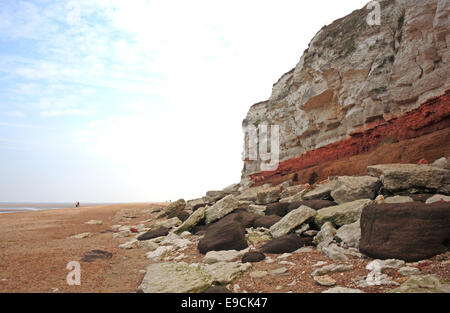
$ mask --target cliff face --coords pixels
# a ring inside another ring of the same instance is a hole
[[[331,161],[370,152],[388,138],[399,141],[420,137],[449,127],[450,108],[449,95],[445,93],[450,87],[448,71],[450,52],[449,46],[450,36],[448,21],[450,2],[446,0],[396,1],[381,1],[381,24],[370,26],[365,19],[372,10],[365,7],[323,28],[313,39],[294,69],[283,75],[274,86],[270,100],[252,105],[242,126],[266,124],[280,126],[280,165],[277,170],[270,172],[261,172],[261,160],[244,160],[244,168],[242,172],[242,182],[264,183],[291,179],[293,174],[304,174],[299,171]]]

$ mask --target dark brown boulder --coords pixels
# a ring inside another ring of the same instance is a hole
[[[248,247],[248,244],[245,237],[245,228],[237,221],[232,218],[224,218],[209,226],[204,236],[198,244],[198,249],[200,253],[205,254],[210,251],[231,250],[242,250]]]
[[[93,250],[86,252],[81,261],[85,262],[89,262],[93,261],[97,259],[108,259],[112,257],[112,253],[106,251],[100,250]]]
[[[248,252],[243,255],[242,259],[242,263],[248,263],[246,262],[254,263],[259,262],[265,259],[265,255],[262,253],[258,251],[254,251],[252,252]]]
[[[284,217],[288,212],[288,206],[291,204],[287,203],[273,203],[267,205],[265,212],[266,215],[276,215],[282,217]]]
[[[277,215],[270,215],[266,216],[262,216],[256,219],[254,223],[254,227],[258,228],[259,227],[267,228],[268,229],[273,225],[282,219],[281,218],[281,217]]]
[[[360,251],[365,254],[373,258],[384,259],[394,258],[412,262],[429,258],[435,255],[443,253],[449,249],[450,241],[450,203],[443,203],[425,204],[421,202],[413,202],[411,203],[370,205],[363,209],[361,217],[361,230]]]
[[[190,215],[189,213],[183,210],[181,211],[176,211],[168,215],[168,219],[176,217],[180,219],[183,223]]]
[[[243,209],[236,209],[231,213],[222,218],[220,221],[234,221],[239,223],[244,229],[247,228],[253,227],[254,225],[255,220],[262,216],[252,213],[251,213]]]
[[[192,233],[198,236],[204,235],[206,232],[208,228],[211,224],[206,225],[204,224],[198,224],[192,229]]]
[[[305,246],[312,246],[312,237],[301,237],[295,234],[289,234],[291,235],[286,235],[272,240],[262,246],[260,250],[263,253],[269,253],[276,254],[289,253],[297,250]]]
[[[163,227],[159,227],[159,228],[151,230],[139,236],[137,239],[141,241],[153,239],[158,237],[167,236],[169,232],[169,228]]]

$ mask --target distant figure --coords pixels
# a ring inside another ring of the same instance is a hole
[[[80,206],[80,202],[76,202],[76,207],[79,207]]]

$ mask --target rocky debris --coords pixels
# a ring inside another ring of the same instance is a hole
[[[270,185],[272,184],[266,184],[266,185],[255,187],[249,188],[242,191],[241,192],[237,197],[239,200],[250,201],[255,202],[256,204],[257,199],[257,195],[258,193],[273,187]]]
[[[334,264],[330,264],[322,267],[315,270],[310,274],[313,276],[321,276],[326,275],[331,273],[342,272],[348,271],[353,269],[353,266],[345,264],[337,264],[339,265]]]
[[[218,294],[222,294],[231,293],[226,287],[222,286],[218,285],[220,286],[212,286],[205,290],[203,293]]]
[[[302,196],[302,200],[316,200],[314,199],[323,200],[327,200],[331,199],[331,193],[336,187],[336,181],[332,180],[317,186],[313,190],[306,193]]]
[[[278,268],[270,271],[270,275],[273,276],[287,276],[288,274],[288,269],[285,267],[280,267],[282,268]]]
[[[170,252],[175,248],[172,246],[159,246],[158,248],[153,251],[149,252],[145,254],[146,258],[147,258],[154,261],[160,261],[162,257],[166,255],[166,254]]]
[[[119,244],[119,248],[124,249],[136,249],[141,247],[140,243],[141,242],[136,239],[134,239],[132,240],[127,242],[120,245]]]
[[[277,223],[270,227],[270,232],[274,238],[278,238],[287,234],[294,230],[296,227],[301,225],[306,222],[312,218],[317,214],[315,210],[305,206],[302,206],[297,209],[290,212]]]
[[[98,220],[90,220],[84,224],[93,225],[102,225],[103,223],[102,221]]]
[[[267,241],[272,239],[272,237],[269,230],[265,228],[261,227],[257,228],[247,228],[246,230],[246,234],[245,236],[248,243],[253,245],[263,241]]]
[[[165,208],[161,211],[161,212],[157,217],[158,219],[169,215],[175,212],[181,211],[182,210],[186,207],[186,203],[184,199],[180,199],[170,204]]]
[[[281,203],[289,203],[298,202],[303,200],[303,196],[310,191],[308,189],[304,189],[291,196],[282,198],[278,201]]]
[[[414,202],[414,201],[411,197],[405,196],[393,196],[395,197],[391,197],[385,198],[383,203],[407,203]]]
[[[264,244],[259,250],[263,253],[279,254],[293,252],[303,247],[312,245],[312,237],[301,237],[295,234],[289,234],[291,235],[286,235],[272,240]]]
[[[257,193],[256,203],[262,205],[264,205],[276,202],[280,199],[281,189],[278,185],[277,187],[270,188],[266,190],[261,191]]]
[[[155,223],[151,225],[151,228],[156,229],[162,227],[170,229],[178,226],[182,224],[182,222],[178,217],[174,217],[172,218]]]
[[[443,157],[435,161],[432,165],[433,166],[444,169],[450,170],[450,157],[448,158]]]
[[[364,292],[358,289],[349,288],[343,287],[337,286],[339,287],[334,287],[322,292],[323,293],[364,293]]]
[[[301,227],[296,228],[294,232],[298,235],[302,235],[304,233],[309,230],[310,226],[309,224],[304,224],[300,226]]]
[[[335,227],[340,227],[344,225],[353,223],[360,219],[361,214],[362,210],[373,202],[369,199],[363,199],[350,202],[346,203],[336,206],[329,207],[318,210],[314,220],[316,224],[320,227],[327,221],[331,222]]]
[[[100,250],[92,250],[87,252],[86,252],[81,261],[86,262],[91,262],[97,259],[109,259],[112,257],[112,253],[106,251]]]
[[[181,211],[175,212],[174,212],[168,215],[167,219],[177,218],[182,222],[186,221],[186,220],[190,215],[190,213],[184,210]]]
[[[327,222],[322,225],[321,229],[314,238],[313,242],[317,247],[320,251],[323,247],[330,245],[333,241],[336,234],[336,230],[331,222]]]
[[[380,178],[383,185],[383,189],[392,193],[404,192],[405,191],[412,193],[428,192],[435,193],[450,194],[450,171],[448,170],[427,165],[405,164],[386,164],[382,165],[367,166],[367,171],[370,176],[375,176]]]
[[[254,226],[257,227],[267,228],[268,229],[281,220],[281,217],[277,215],[270,215],[266,216],[263,216],[259,218],[256,219],[254,223]]]
[[[206,207],[201,207],[192,213],[178,228],[174,230],[174,232],[180,234],[185,231],[189,231],[193,228],[205,218],[205,215]]]
[[[143,240],[145,241],[140,241],[140,246],[144,249],[152,251],[156,250],[159,246],[158,244],[150,240]]]
[[[403,276],[409,276],[416,275],[420,274],[420,269],[416,267],[405,266],[398,269],[398,273]]]
[[[284,189],[280,195],[280,197],[281,199],[291,197],[300,193],[305,190],[305,187],[302,185],[294,185],[296,186],[291,186],[284,188]]]
[[[247,251],[247,250],[240,251],[232,250],[225,250],[221,251],[209,251],[204,257],[202,262],[206,264],[213,264],[219,262],[231,262],[236,261],[242,257]]]
[[[265,277],[270,274],[266,271],[255,271],[250,273],[250,277],[254,279],[260,279]]]
[[[134,234],[129,230],[123,230],[125,231],[120,231],[116,233],[113,234],[113,238],[123,238],[128,237]]]
[[[205,199],[201,198],[197,198],[199,199],[188,200],[186,203],[185,210],[190,210],[195,211],[200,208],[203,207],[205,207],[208,203],[203,200]]]
[[[380,187],[381,183],[379,179],[369,176],[341,176],[336,179],[336,183],[335,187],[331,193],[332,198],[339,204],[353,201],[363,199],[374,199]]]
[[[165,244],[173,246],[179,249],[183,249],[185,248],[192,243],[191,241],[185,238],[181,238],[181,237],[174,233],[169,233],[169,235],[168,235],[161,240],[160,244],[163,245]]]
[[[236,199],[233,195],[229,195],[217,202],[212,206],[207,208],[205,212],[205,220],[206,224],[209,224],[215,221],[220,219],[226,215],[237,209],[240,200]]]
[[[401,286],[390,291],[392,293],[450,293],[450,284],[447,282],[441,282],[437,276],[433,275],[413,275],[405,282]]]
[[[223,219],[209,226],[204,236],[200,241],[198,245],[198,249],[200,253],[205,254],[210,251],[231,250],[236,250],[240,251],[248,247],[247,241],[245,235],[245,229],[238,221],[231,219]]]
[[[179,263],[155,263],[148,266],[143,280],[138,288],[138,292],[147,293],[199,293],[208,289],[212,283],[212,277],[199,268]]]
[[[326,286],[330,287],[336,285],[336,280],[335,280],[331,277],[327,275],[322,275],[324,276],[315,276],[313,277],[314,281],[316,281],[319,285]]]
[[[379,205],[375,204],[365,207],[361,216],[361,232],[360,251],[365,254],[373,258],[385,259],[390,258],[401,259],[407,261],[416,261],[428,258],[447,251],[449,247],[450,222],[450,203],[446,202],[442,203],[426,204],[419,202],[396,204],[383,204]]]
[[[256,263],[261,261],[265,259],[265,255],[261,252],[257,251],[251,251],[253,252],[248,252],[243,255],[242,258],[241,262],[244,263]]]
[[[314,237],[320,232],[316,230],[308,230],[304,232],[303,235],[307,237]]]
[[[226,192],[219,190],[221,191],[208,191],[203,199],[204,203],[211,204],[212,204],[222,199],[228,195],[230,194]]]
[[[350,224],[345,225],[341,227],[336,231],[336,235],[335,236],[337,241],[339,241],[343,243],[348,247],[359,248],[359,242],[361,238],[361,232],[360,221],[358,220],[357,222]]]
[[[329,245],[321,248],[322,252],[330,258],[334,260],[339,260],[344,261],[348,259],[346,255],[350,255],[358,257],[362,257],[362,255],[358,252],[351,250],[352,248],[347,249],[340,247],[333,243]]]
[[[86,233],[82,233],[71,236],[70,238],[77,239],[82,239],[92,237],[92,233],[90,232],[84,232]]]
[[[146,240],[148,240],[160,237],[167,236],[169,233],[169,228],[165,227],[158,227],[160,228],[150,230],[147,232],[137,237],[137,239],[141,241]]]
[[[267,206],[263,205],[259,205],[251,204],[248,208],[248,212],[259,215],[264,216],[265,216],[265,213]]]
[[[204,271],[209,274],[212,278],[213,282],[218,284],[225,285],[229,283],[239,276],[243,273],[251,268],[251,263],[229,262],[219,262],[203,266]]]
[[[428,204],[430,204],[438,202],[450,202],[450,196],[441,195],[437,194],[427,199],[425,203]]]
[[[358,286],[363,287],[369,286],[388,285],[398,285],[398,283],[390,279],[388,275],[381,273],[385,269],[395,269],[402,266],[406,263],[402,260],[391,259],[387,260],[374,260],[367,264],[366,269],[372,271],[368,274],[366,279],[358,283]]]

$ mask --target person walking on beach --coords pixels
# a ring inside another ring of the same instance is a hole
[[[79,207],[80,206],[80,202],[76,202],[76,207]]]

